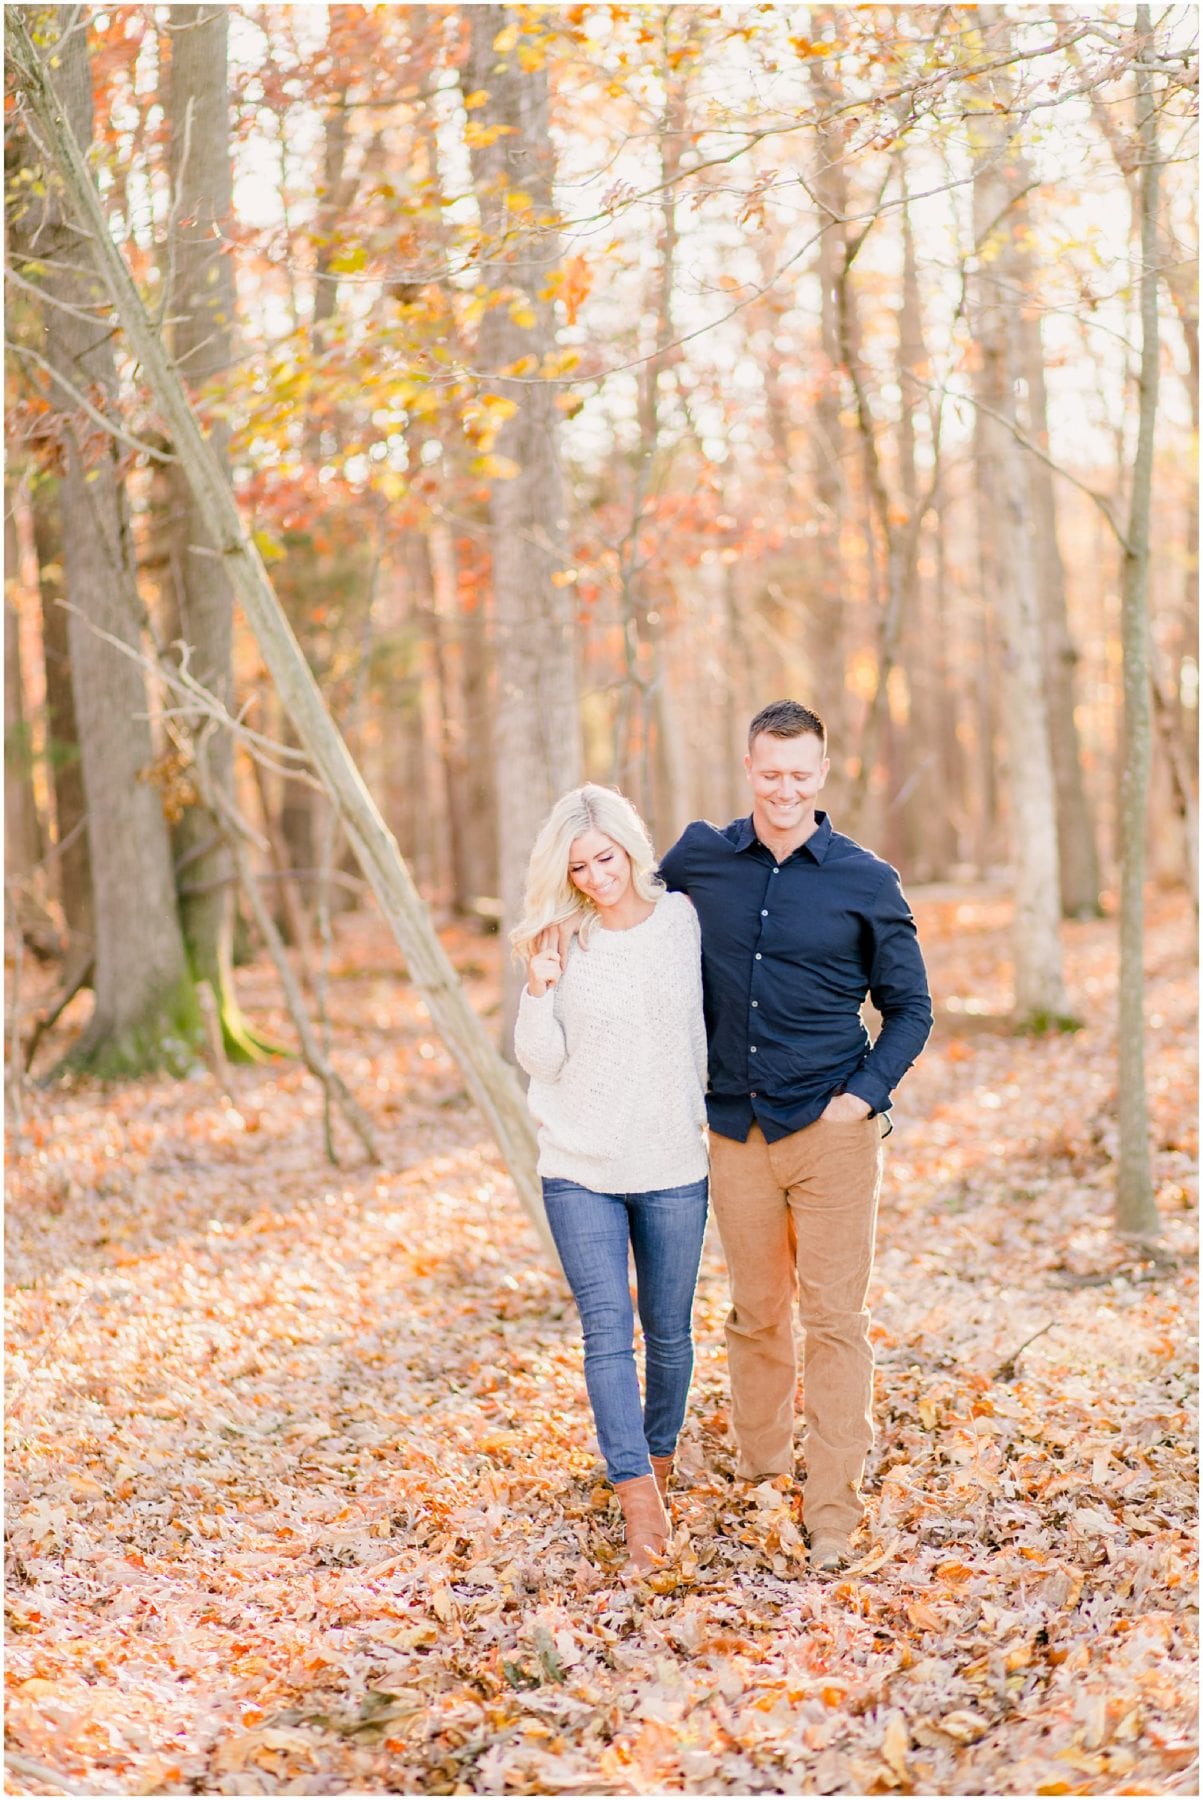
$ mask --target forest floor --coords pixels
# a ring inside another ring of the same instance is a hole
[[[717,1241],[709,1241],[697,1304],[698,1362],[677,1496],[677,1555],[647,1586],[620,1576],[618,1516],[591,1439],[575,1316],[381,926],[364,914],[338,920],[330,997],[335,1062],[375,1121],[384,1164],[371,1168],[350,1140],[342,1169],[325,1162],[320,1089],[297,1063],[234,1070],[226,1092],[214,1076],[30,1092],[10,1130],[8,1176],[8,1786],[24,1793],[1150,1794],[1197,1792],[1193,1578],[1196,1110],[1194,925],[1180,897],[1153,898],[1148,939],[1149,1081],[1165,1258],[1140,1258],[1112,1236],[1115,1129],[1115,924],[1067,926],[1067,973],[1084,1030],[1032,1040],[1005,1033],[1008,906],[998,894],[951,890],[915,896],[938,1004],[937,1035],[901,1091],[887,1163],[874,1294],[878,1424],[868,1529],[856,1567],[835,1581],[811,1577],[789,1493],[733,1480],[723,1343],[724,1277]],[[482,1011],[496,1006],[499,945],[455,927],[444,938]],[[251,1018],[290,1040],[271,968],[256,963],[238,979]]]

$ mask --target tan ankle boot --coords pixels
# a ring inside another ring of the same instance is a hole
[[[632,1561],[641,1572],[649,1572],[657,1567],[666,1547],[669,1530],[666,1514],[655,1479],[649,1475],[616,1484],[615,1488],[624,1516],[626,1543]]]
[[[666,1509],[669,1503],[668,1496],[669,1483],[674,1467],[674,1454],[664,1456],[651,1455],[650,1460],[654,1477],[659,1490],[662,1502]]]

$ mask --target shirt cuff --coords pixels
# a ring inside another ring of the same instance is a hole
[[[864,1100],[870,1107],[870,1117],[888,1111],[891,1103],[889,1088],[879,1079],[874,1077],[868,1070],[860,1070],[848,1078],[844,1085],[844,1091]]]

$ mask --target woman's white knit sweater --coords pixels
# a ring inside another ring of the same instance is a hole
[[[538,1129],[540,1175],[573,1180],[598,1193],[633,1193],[690,1184],[706,1175],[705,1115],[706,1041],[702,1007],[699,927],[693,907],[683,894],[665,893],[645,920],[627,930],[608,930],[596,923],[584,948],[574,939],[560,981],[539,999],[522,992],[515,1034],[517,1060],[531,1077],[527,1099]]]

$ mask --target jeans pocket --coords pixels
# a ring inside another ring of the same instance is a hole
[[[565,1197],[582,1191],[579,1183],[566,1178],[551,1178],[541,1177],[542,1192],[544,1199]]]

